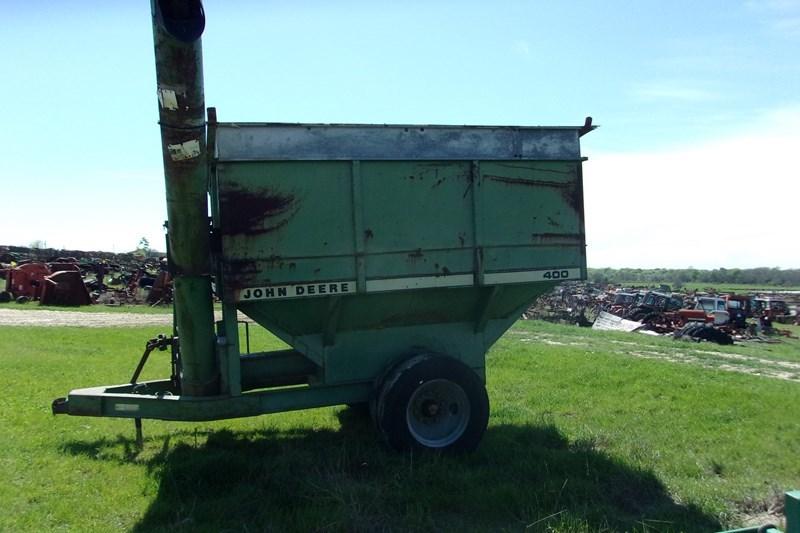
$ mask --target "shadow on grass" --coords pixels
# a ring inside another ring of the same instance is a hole
[[[239,432],[219,431],[205,433],[196,445],[191,432],[147,440],[145,452],[136,457],[132,440],[122,438],[64,444],[64,452],[104,460],[141,463],[159,483],[157,496],[132,530],[137,531],[439,531],[597,531],[717,531],[721,524],[695,507],[675,503],[653,473],[631,468],[585,442],[570,443],[554,426],[490,426],[477,453],[453,457],[436,454],[397,454],[380,445],[366,418],[346,408],[338,414],[343,426],[338,431],[307,429]]]

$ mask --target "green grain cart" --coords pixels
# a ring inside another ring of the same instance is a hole
[[[478,445],[488,422],[489,404],[485,386],[485,351],[512,325],[531,301],[563,280],[585,279],[586,269],[580,137],[592,129],[590,118],[579,127],[509,127],[223,123],[204,106],[200,39],[205,21],[200,1],[163,0],[152,3],[160,120],[167,199],[170,267],[174,277],[175,321],[174,336],[151,340],[130,383],[73,390],[53,403],[54,414],[129,418],[142,419],[205,421],[341,404],[369,404],[377,427],[392,447],[470,450]],[[239,311],[287,343],[292,349],[263,353],[242,353],[239,337]],[[138,376],[150,350],[171,349],[174,372],[169,379],[139,382]],[[215,322],[212,303],[215,294],[222,302],[222,320]]]

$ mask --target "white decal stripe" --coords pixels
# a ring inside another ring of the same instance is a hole
[[[327,296],[342,294],[352,294],[356,292],[356,281],[339,281],[337,282],[320,282],[305,284],[256,287],[241,289],[236,296],[236,301],[248,301]],[[474,274],[457,274],[455,275],[427,276],[403,278],[394,278],[366,280],[366,289],[367,293],[434,288],[465,287],[474,285]],[[509,284],[529,282],[547,282],[580,279],[581,268],[567,268],[526,271],[490,273],[484,275],[485,285]]]
[[[377,292],[429,288],[440,288],[470,286],[474,284],[474,276],[471,274],[461,274],[457,275],[430,276],[407,278],[385,279],[367,280],[366,285],[367,292]]]
[[[554,269],[514,272],[488,273],[484,275],[484,283],[488,285],[507,284],[530,282],[574,280],[579,280],[581,272],[580,268],[568,268],[566,269]]]
[[[139,404],[128,404],[118,403],[114,405],[115,411],[120,412],[139,412]]]

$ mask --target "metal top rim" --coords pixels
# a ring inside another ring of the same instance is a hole
[[[464,125],[452,124],[448,125],[442,124],[372,124],[350,123],[294,123],[272,122],[219,122],[215,124],[219,128],[277,127],[284,128],[356,128],[361,129],[365,128],[388,129],[451,129],[458,128],[489,130],[580,130],[586,126],[529,126],[507,125]],[[589,129],[594,130],[599,126],[592,125]]]

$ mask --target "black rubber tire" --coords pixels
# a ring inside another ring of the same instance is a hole
[[[640,321],[644,324],[649,324],[657,320],[661,315],[661,313],[655,312],[650,312],[646,314],[638,321]]]
[[[637,321],[646,314],[646,310],[639,307],[635,307],[628,310],[625,314],[624,318],[630,320]]]
[[[691,324],[684,324],[680,329],[676,330],[673,334],[673,338],[678,339],[680,339],[684,337],[688,328]]]
[[[731,336],[726,333],[711,326],[705,325],[696,331],[693,336],[699,339],[704,340],[722,345],[728,345],[733,344],[733,340]]]
[[[698,338],[698,333],[703,330],[704,330],[706,326],[705,325],[704,323],[699,323],[697,324],[693,324],[691,328],[687,331],[687,335],[693,338]]]
[[[694,331],[692,336],[699,339],[704,340],[709,340],[714,334],[714,329],[707,326],[703,326]]]
[[[7,303],[11,301],[12,297],[11,293],[4,291],[0,293],[0,303]]]
[[[717,330],[717,337],[715,341],[717,344],[724,345],[734,345],[734,340],[732,336],[726,332]]]
[[[704,325],[692,322],[689,322],[674,334],[674,338],[681,338],[690,340],[694,340],[694,333],[700,328],[704,327]]]
[[[391,371],[380,387],[375,405],[375,421],[379,431],[388,444],[398,451],[413,450],[433,450],[451,452],[468,452],[476,449],[487,427],[489,414],[489,400],[483,381],[473,370],[456,359],[434,354],[422,354],[410,358]],[[410,404],[417,391],[435,382],[458,386],[464,394],[464,399],[469,403],[469,415],[463,430],[457,430],[450,436],[453,440],[440,446],[434,446],[421,442],[413,433],[409,426],[409,414]]]

